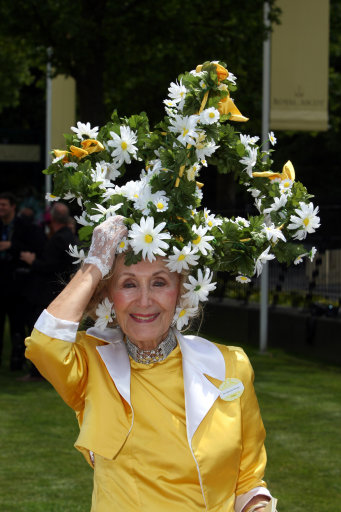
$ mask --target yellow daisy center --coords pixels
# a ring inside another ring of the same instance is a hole
[[[183,136],[186,136],[188,134],[189,130],[185,128],[184,128],[183,132]]]
[[[125,242],[123,241],[121,241],[119,245],[120,248],[124,248],[125,246]]]
[[[159,209],[163,209],[164,208],[164,204],[160,202],[157,203],[157,208]]]
[[[109,319],[109,315],[107,315],[109,314],[105,315],[105,319],[109,320],[107,319]]]
[[[196,245],[200,243],[201,239],[201,237],[199,236],[194,240],[191,242]]]
[[[285,182],[284,184],[284,188],[285,186],[286,188],[290,187],[290,183],[289,182]]]
[[[143,238],[145,238],[145,242],[148,243],[152,243],[153,239],[152,235],[148,234]]]
[[[135,198],[138,198],[139,196],[136,192],[134,195]]]
[[[178,261],[183,261],[185,259],[185,255],[184,254],[180,254],[178,258]]]
[[[248,279],[244,276],[240,276],[240,280],[243,281],[247,281]]]
[[[180,318],[186,314],[186,310],[184,308],[179,314],[179,318]]]
[[[210,221],[206,224],[208,224],[208,226],[212,227],[213,224],[212,221]]]
[[[215,117],[215,113],[214,112],[210,112],[209,115],[210,118],[214,118]]]
[[[303,221],[303,224],[306,226],[308,226],[309,222],[309,218],[305,218]]]
[[[122,141],[121,146],[122,150],[126,150],[128,146],[128,144],[124,141]]]

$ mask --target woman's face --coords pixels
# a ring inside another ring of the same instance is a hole
[[[179,275],[169,270],[166,266],[163,259],[159,258],[155,261],[151,262],[143,260],[136,264],[129,266],[124,265],[124,257],[118,257],[115,266],[113,276],[110,283],[108,293],[110,299],[113,303],[118,323],[123,331],[134,344],[144,349],[151,349],[158,345],[166,336],[173,318],[179,294],[180,282]]]

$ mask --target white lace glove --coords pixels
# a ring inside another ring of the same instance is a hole
[[[113,265],[117,247],[122,238],[127,235],[128,230],[123,222],[125,217],[118,215],[109,218],[95,228],[93,232],[91,244],[89,252],[83,263],[90,263],[96,265],[102,275],[102,279],[110,271]]]

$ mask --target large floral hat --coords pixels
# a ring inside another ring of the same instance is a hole
[[[296,180],[293,166],[289,160],[280,172],[272,171],[271,151],[264,151],[258,143],[259,138],[241,134],[237,128],[248,119],[241,114],[230,95],[236,88],[236,78],[222,62],[207,62],[192,71],[180,75],[177,81],[170,84],[168,98],[164,100],[165,116],[152,132],[145,113],[121,119],[115,111],[107,124],[100,128],[78,122],[71,135],[66,135],[66,150],[54,150],[54,160],[45,172],[54,176],[54,194],[47,194],[50,199],[77,200],[83,212],[76,219],[81,226],[79,233],[81,247],[70,247],[70,253],[78,263],[86,257],[86,249],[90,242],[93,229],[107,218],[118,214],[125,217],[129,235],[120,242],[117,252],[125,254],[125,262],[128,266],[144,258],[153,261],[158,255],[164,257],[171,272],[187,273],[186,290],[176,311],[175,322],[179,329],[188,323],[190,317],[196,314],[199,303],[207,300],[215,285],[212,281],[214,271],[227,271],[236,276],[237,281],[247,283],[254,274],[259,276],[266,261],[275,258],[282,263],[296,263],[306,256],[313,259],[315,248],[307,251],[301,243],[289,243],[289,240],[302,241],[319,226],[318,208],[314,208],[306,188]],[[197,181],[200,169],[214,164],[221,173],[233,171],[239,183],[247,188],[255,201],[255,214],[247,218],[237,217],[226,218],[212,213],[201,205],[203,194],[203,184]],[[141,167],[139,179],[126,181],[123,177],[126,169],[134,160]],[[277,141],[271,131],[269,138],[272,145]]]

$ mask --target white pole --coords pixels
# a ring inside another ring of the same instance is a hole
[[[269,130],[270,108],[270,55],[271,47],[270,36],[269,32],[267,38],[263,44],[263,80],[262,103],[262,147],[264,151],[269,151],[269,141],[268,136]],[[265,352],[267,348],[268,336],[268,286],[269,277],[268,262],[263,267],[261,278],[260,316],[260,352]],[[270,9],[268,1],[265,0],[264,5],[264,24],[267,29],[270,25],[268,17]]]
[[[48,47],[47,51],[48,59],[46,70],[46,105],[45,128],[45,169],[50,165],[51,159],[50,153],[51,149],[51,139],[52,105],[52,90],[51,69],[51,65],[50,58],[52,54],[52,49]],[[45,175],[45,192],[50,193],[52,189],[52,182],[51,175]],[[45,205],[49,204],[47,200]]]

